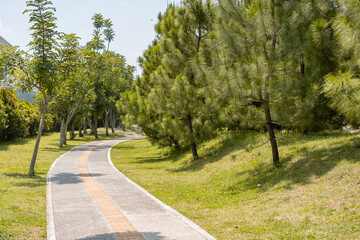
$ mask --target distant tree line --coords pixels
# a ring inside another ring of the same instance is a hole
[[[216,131],[226,129],[230,130],[251,129],[267,132],[273,155],[273,164],[278,167],[280,162],[275,129],[283,129],[304,132],[338,128],[348,121],[355,125],[360,122],[360,83],[359,79],[360,55],[360,2],[348,0],[330,0],[326,1],[298,0],[283,1],[277,0],[220,0],[215,2],[208,0],[184,0],[180,5],[170,5],[165,12],[159,15],[156,27],[157,37],[139,59],[143,72],[142,76],[135,79],[135,89],[124,94],[118,105],[128,125],[137,124],[152,141],[167,146],[187,146],[192,149],[193,157],[198,159],[197,144],[212,137]]]

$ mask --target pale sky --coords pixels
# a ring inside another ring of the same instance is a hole
[[[119,53],[125,56],[129,65],[138,66],[137,59],[152,41],[155,37],[155,32],[154,27],[157,22],[158,13],[166,11],[167,3],[180,3],[182,0],[52,0],[56,11],[58,30],[65,33],[76,33],[81,39],[81,44],[85,45],[92,37],[93,28],[91,19],[94,13],[101,13],[106,18],[110,18],[113,23],[113,28],[116,35],[114,41],[110,44],[110,49]],[[26,0],[0,0],[0,35],[13,45],[20,46],[21,49],[27,50],[26,46],[31,39],[29,30],[30,25],[28,22],[29,18],[29,14],[22,14],[26,7]]]

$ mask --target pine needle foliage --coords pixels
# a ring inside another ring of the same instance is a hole
[[[359,13],[360,9],[360,4],[358,1],[344,0],[340,2],[339,13],[334,20],[333,24],[333,28],[336,34],[336,38],[338,42],[337,54],[339,65],[337,70],[327,76],[323,89],[324,93],[331,99],[331,106],[339,112],[346,116],[351,122],[356,124],[360,123],[360,82],[359,78],[360,74],[360,24],[360,17]]]
[[[262,126],[266,126],[273,151],[273,164],[279,166],[279,157],[274,129],[276,127],[286,128],[307,129],[312,127],[318,113],[314,110],[321,93],[319,89],[322,76],[328,73],[334,64],[331,49],[333,45],[331,28],[327,25],[335,12],[335,5],[333,1],[322,2],[306,1],[250,1],[220,0],[217,22],[217,36],[213,43],[220,47],[221,51],[216,50],[214,55],[218,58],[215,63],[214,78],[216,93],[227,100],[220,103],[224,104],[222,113],[225,119],[244,128],[258,128]]]
[[[208,81],[201,69],[202,60],[207,52],[206,39],[213,28],[214,10],[211,1],[191,0],[186,0],[178,7],[170,6],[155,28],[161,37],[158,43],[162,57],[161,64],[150,76],[155,85],[150,94],[150,99],[154,105],[155,111],[161,114],[165,114],[180,121],[183,125],[187,126],[187,131],[178,137],[180,141],[184,141],[190,144],[192,149],[193,157],[198,158],[196,142],[209,136],[214,126],[213,122],[215,113],[211,111],[211,104],[206,95],[206,90],[208,85]]]

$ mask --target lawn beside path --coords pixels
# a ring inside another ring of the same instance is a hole
[[[52,133],[42,137],[38,156],[35,169],[36,173],[35,177],[30,177],[27,175],[35,142],[35,138],[26,139],[9,142],[0,143],[0,239],[46,239],[46,179],[47,173],[52,163],[60,156],[75,147],[89,142],[96,141],[93,135],[86,135],[82,138],[77,137],[75,140],[68,140],[67,145],[62,149],[58,148],[59,133]],[[130,134],[131,133],[117,131],[116,134],[105,137],[104,131],[100,130],[99,140],[111,139]]]
[[[291,136],[279,133],[279,137],[286,137],[280,141],[280,154],[284,163],[282,168],[274,169],[271,163],[271,149],[267,144],[251,150],[255,146],[261,145],[266,140],[266,136],[249,132],[232,135],[221,135],[199,147],[199,154],[203,157],[196,161],[192,161],[190,152],[184,151],[173,151],[152,146],[147,139],[135,140],[119,144],[112,149],[111,158],[118,169],[149,192],[193,221],[219,240],[248,239],[359,239],[360,233],[360,134],[331,133],[303,136]]]

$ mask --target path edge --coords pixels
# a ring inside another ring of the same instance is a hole
[[[54,161],[50,167],[47,174],[46,183],[46,201],[47,231],[47,240],[56,240],[55,228],[54,221],[54,217],[52,199],[52,186],[51,188],[52,179],[51,181],[52,176],[52,172],[55,166],[59,160],[77,148],[83,146],[81,145],[77,146],[63,154]]]
[[[109,163],[113,169],[127,181],[143,193],[159,204],[165,209],[175,216],[179,218],[184,222],[190,227],[206,238],[206,240],[216,240],[216,239],[202,228],[192,221],[171,207],[154,196],[146,190],[130,179],[118,169],[116,167],[113,163],[110,156],[111,152],[111,149],[115,146],[119,144],[128,141],[144,138],[147,136],[132,135],[136,138],[132,138],[127,140],[118,139],[116,140],[121,140],[120,141],[113,144],[108,150],[107,158]]]

